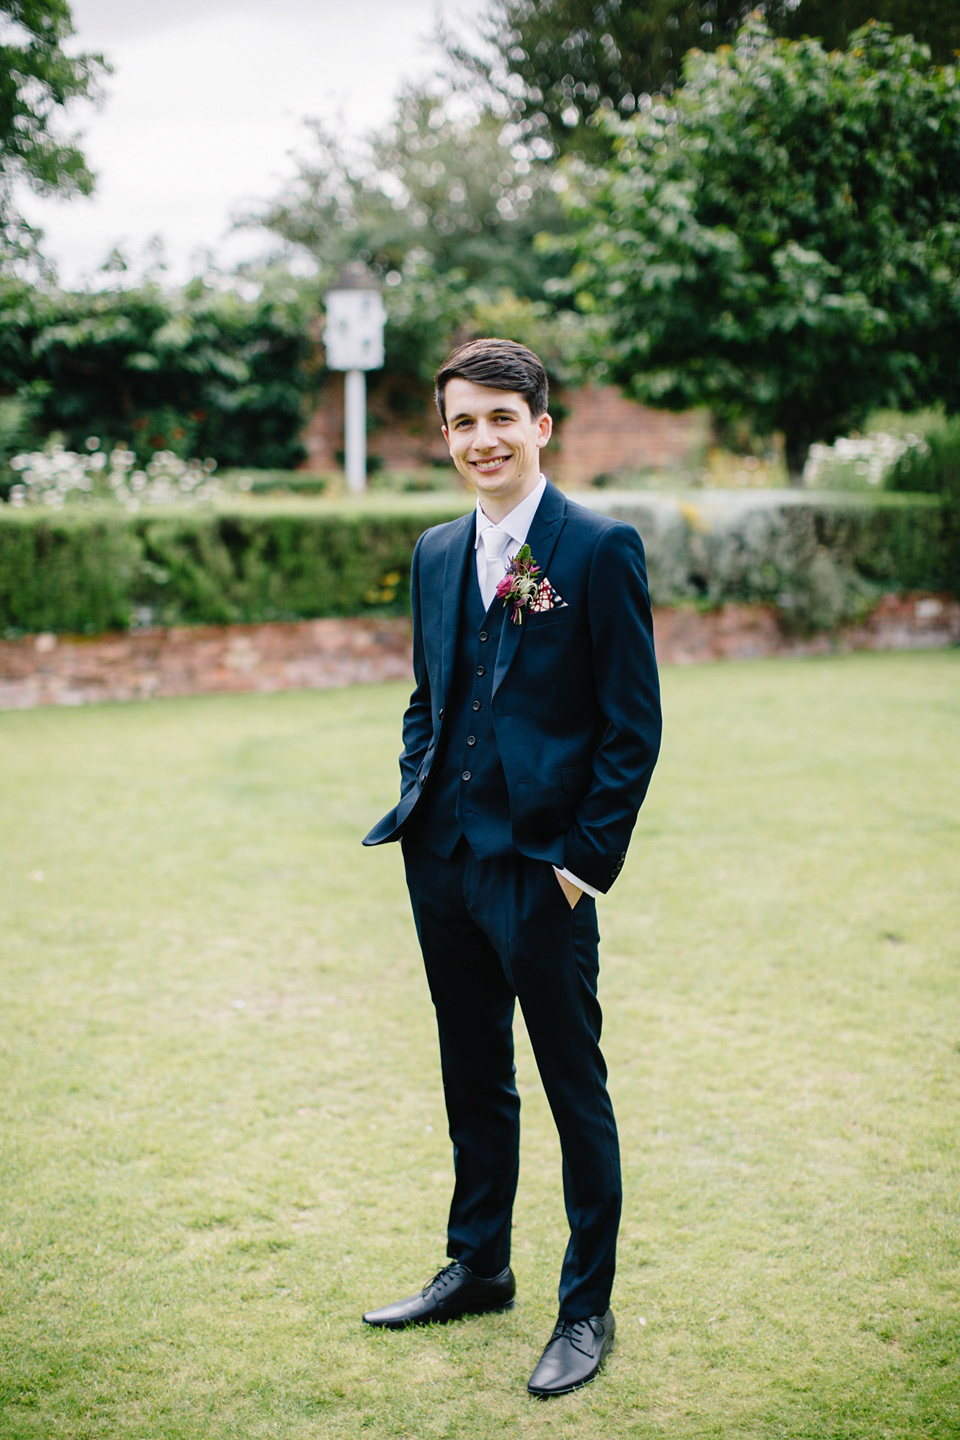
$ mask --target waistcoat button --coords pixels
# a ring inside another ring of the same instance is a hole
[[[479,634],[479,640],[482,642],[486,642],[488,638],[488,633],[485,631],[481,631]]]
[[[464,781],[469,781],[471,778],[471,772],[468,770],[463,770],[461,778]]]
[[[483,676],[485,672],[485,667],[482,665],[478,665],[476,669],[477,676]]]
[[[466,742],[468,746],[474,746],[477,742],[475,736],[471,735],[467,737]]]
[[[473,711],[478,711],[482,708],[480,700],[474,700],[472,703],[472,707]]]

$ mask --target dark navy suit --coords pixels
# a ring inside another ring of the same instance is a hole
[[[455,1160],[455,1185],[448,1229],[448,1252],[481,1276],[495,1275],[508,1263],[512,1206],[517,1182],[520,1105],[514,1081],[512,1021],[518,999],[561,1141],[565,1202],[571,1231],[560,1281],[560,1315],[568,1320],[606,1313],[613,1279],[621,1194],[617,1134],[601,1051],[596,904],[586,893],[571,911],[552,868],[564,868],[602,893],[610,888],[620,869],[658,754],[661,727],[658,684],[643,548],[635,529],[572,503],[548,482],[527,536],[533,558],[563,603],[513,624],[497,599],[485,612],[476,575],[474,513],[427,531],[417,543],[412,568],[414,690],[404,718],[400,802],[368,833],[366,845],[402,839],[408,885],[438,1024],[445,1097]]]

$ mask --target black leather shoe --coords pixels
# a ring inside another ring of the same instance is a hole
[[[496,1276],[488,1279],[476,1276],[464,1265],[457,1261],[444,1267],[417,1295],[363,1315],[364,1324],[387,1328],[400,1328],[431,1323],[443,1323],[462,1316],[512,1309],[515,1293],[515,1279],[509,1266]]]
[[[607,1355],[614,1347],[615,1321],[612,1310],[608,1309],[605,1315],[574,1321],[559,1320],[528,1384],[529,1393],[542,1398],[568,1393],[590,1382],[598,1373]]]

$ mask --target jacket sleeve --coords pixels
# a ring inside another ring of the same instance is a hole
[[[662,726],[659,687],[644,551],[639,535],[632,526],[618,525],[603,533],[592,557],[588,595],[595,689],[600,713],[600,735],[594,755],[591,781],[577,807],[574,824],[565,838],[564,866],[605,894],[619,874],[640,806],[647,792],[659,752]]]

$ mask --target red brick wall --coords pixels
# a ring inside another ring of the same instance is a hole
[[[598,475],[610,476],[653,470],[670,470],[694,463],[706,444],[708,421],[703,413],[675,413],[654,410],[629,400],[617,388],[588,386],[561,394],[568,411],[549,448],[554,452],[544,466],[558,482],[568,487],[588,484]]]
[[[654,410],[625,398],[617,388],[590,386],[557,394],[566,410],[565,418],[557,426],[543,463],[549,476],[568,489],[588,485],[597,475],[614,476],[622,472],[674,469],[695,462],[706,441],[709,420],[700,412],[679,414]],[[368,377],[368,455],[382,459],[385,470],[400,470],[449,461],[432,398],[413,383],[377,372]],[[303,433],[308,456],[303,469],[324,471],[338,468],[337,453],[343,449],[343,378],[337,375],[330,380]]]
[[[0,710],[221,692],[268,692],[410,678],[410,636],[408,620],[354,618],[268,624],[166,629],[86,638],[41,634],[0,642]],[[755,658],[766,655],[807,655],[860,650],[912,650],[955,646],[960,640],[960,602],[947,597],[887,596],[864,621],[838,632],[804,639],[785,637],[772,608],[731,605],[705,615],[690,607],[655,610],[656,651],[661,663],[687,663],[725,658]]]

